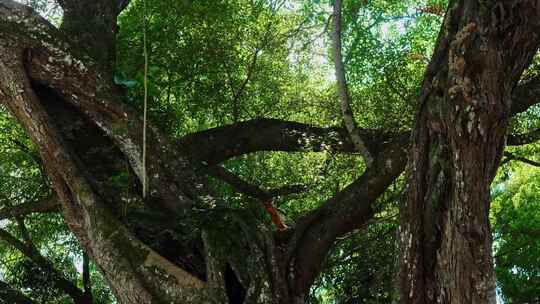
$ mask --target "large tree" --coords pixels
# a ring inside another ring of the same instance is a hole
[[[512,95],[524,71],[531,63],[540,43],[540,1],[451,1],[448,8],[433,57],[425,75],[412,140],[408,171],[408,188],[406,201],[401,208],[400,242],[402,247],[400,282],[403,303],[495,303],[496,299],[492,257],[492,237],[489,224],[490,185],[495,175],[506,144],[506,133],[514,102]]]
[[[130,1],[90,0],[58,0],[64,12],[62,25],[58,30],[29,8],[8,0],[0,0],[0,99],[23,127],[39,151],[41,161],[59,200],[65,220],[85,251],[101,272],[120,303],[303,303],[329,252],[337,238],[363,226],[372,218],[376,201],[404,170],[410,133],[360,129],[354,125],[340,51],[340,26],[334,22],[334,57],[347,127],[320,127],[289,121],[262,118],[238,122],[241,117],[238,99],[245,85],[243,81],[233,97],[234,124],[214,128],[173,139],[152,123],[148,124],[145,167],[142,161],[144,121],[139,113],[124,103],[125,92],[114,84],[113,66],[116,54],[117,17]],[[417,121],[413,136],[409,194],[403,212],[403,301],[432,303],[432,298],[454,303],[485,303],[490,297],[468,289],[455,293],[461,286],[443,275],[459,275],[469,287],[472,279],[486,295],[493,291],[491,271],[478,275],[479,266],[491,270],[489,231],[487,220],[489,186],[502,152],[508,117],[526,110],[537,101],[538,80],[515,85],[536,52],[539,6],[535,1],[493,1],[488,3],[473,1],[456,1],[450,5],[432,61],[426,73]],[[299,217],[291,227],[274,231],[247,209],[229,208],[209,182],[208,176],[222,180],[271,211],[277,224],[280,220],[273,212],[272,199],[284,193],[298,191],[298,186],[269,190],[250,184],[220,165],[230,159],[258,151],[331,151],[350,154],[358,149],[366,157],[368,165],[359,178],[314,209]],[[11,244],[41,267],[56,272],[30,244],[25,244],[5,233],[0,233],[0,238]],[[148,182],[149,194],[143,198],[140,191],[129,191],[110,180],[126,171],[135,176],[134,187],[139,189],[143,178]],[[22,206],[4,210],[3,218],[54,209],[58,205],[48,201],[36,206]],[[56,275],[55,284],[79,303],[89,302],[88,295]],[[444,220],[448,215],[457,216],[467,234],[461,239],[438,223],[453,226],[457,221]],[[456,241],[468,242],[478,256],[449,245]],[[153,232],[162,229],[175,237],[153,240]],[[28,302],[32,300],[9,288],[9,296]],[[515,137],[514,144],[522,144],[535,138]],[[471,257],[483,257],[476,265],[466,264]],[[441,267],[457,267],[442,262],[450,259],[457,261],[459,269]],[[454,214],[465,210],[475,221]],[[257,62],[258,48],[251,62]],[[336,4],[335,16],[342,12]],[[456,298],[442,297],[451,293]]]

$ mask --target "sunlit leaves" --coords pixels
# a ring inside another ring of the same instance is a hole
[[[540,169],[528,167],[521,167],[508,182],[502,185],[503,189],[493,202],[492,214],[495,249],[494,253],[497,277],[504,298],[510,303],[524,303],[537,301],[540,293],[540,182]]]

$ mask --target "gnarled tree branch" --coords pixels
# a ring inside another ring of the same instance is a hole
[[[346,129],[335,127],[321,127],[295,122],[273,119],[260,118],[189,134],[177,141],[178,148],[195,160],[206,162],[210,165],[219,163],[231,158],[258,151],[279,151],[290,152],[313,151],[323,151],[349,153],[356,152]],[[391,140],[392,136],[376,130],[359,130],[364,142],[369,146],[374,155],[378,153],[385,142]]]
[[[56,61],[56,67],[63,70],[63,75],[75,70],[76,75],[71,73],[68,87],[75,88],[85,83],[76,77],[82,77],[87,81],[99,82],[100,78],[74,58],[70,57],[62,59],[55,57],[61,54],[67,55],[65,46],[56,41],[54,29],[32,11],[22,6],[6,0],[1,0],[0,5],[0,26],[4,34],[0,40],[0,51],[5,55],[0,60],[0,97],[11,112],[23,126],[39,150],[55,189],[62,201],[64,213],[70,226],[86,250],[94,259],[110,283],[118,298],[125,303],[152,303],[157,291],[161,297],[172,303],[189,301],[190,297],[201,296],[201,288],[205,287],[204,283],[164,258],[134,237],[111,213],[105,206],[102,196],[94,190],[95,184],[89,180],[83,163],[68,145],[45,108],[46,102],[42,102],[36,94],[29,78],[23,50],[33,47],[39,47],[51,56],[48,60]],[[98,119],[106,114],[113,116],[119,114],[113,110],[119,108],[113,101],[103,102],[105,98],[97,102],[92,97],[99,89],[83,94],[76,97],[76,104],[85,97],[90,98],[80,102],[93,107],[93,112],[87,109],[82,112],[91,113],[97,124],[111,122]],[[10,26],[17,26],[17,33],[9,32]],[[51,78],[58,80],[62,79],[62,73]],[[42,40],[35,40],[36,33]],[[46,68],[42,72],[52,72]],[[128,116],[124,111],[124,119]],[[103,111],[108,106],[109,111]]]
[[[306,185],[289,185],[273,189],[264,189],[257,185],[252,184],[244,180],[240,177],[221,166],[218,165],[207,168],[208,172],[213,176],[225,182],[233,187],[237,191],[263,202],[270,200],[278,196],[301,193],[307,190]]]
[[[406,151],[408,139],[408,135],[403,135],[386,144],[375,160],[374,164],[365,171],[359,179],[355,181],[326,202],[319,208],[300,219],[292,240],[291,251],[287,257],[288,267],[294,267],[295,271],[294,280],[290,284],[298,291],[306,291],[307,287],[311,285],[321,268],[326,255],[338,237],[362,226],[373,217],[373,205],[377,199],[395,180],[404,170],[406,162]]]

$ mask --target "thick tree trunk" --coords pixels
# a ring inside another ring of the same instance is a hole
[[[426,73],[414,132],[408,171],[409,186],[406,200],[401,209],[400,243],[402,248],[400,282],[402,303],[435,303],[470,304],[495,303],[495,282],[491,252],[491,235],[488,217],[490,202],[490,184],[495,175],[505,144],[505,133],[511,108],[511,94],[523,70],[527,67],[538,48],[538,20],[540,13],[540,1],[451,1],[432,61]]]

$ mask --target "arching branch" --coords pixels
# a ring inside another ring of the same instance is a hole
[[[312,125],[284,120],[262,118],[241,122],[236,124],[218,127],[190,134],[180,139],[177,143],[178,148],[195,160],[207,162],[210,166],[241,155],[261,151],[282,151],[286,152],[321,151],[348,153],[354,153],[355,149],[349,137],[346,129],[337,127],[320,127]],[[364,142],[369,146],[375,156],[384,144],[392,139],[392,135],[376,130],[359,130]]]
[[[328,200],[319,208],[300,219],[293,237],[291,251],[287,261],[295,270],[294,282],[290,282],[296,291],[305,291],[310,286],[317,275],[328,252],[338,237],[362,226],[373,217],[373,206],[376,201],[404,170],[406,162],[406,151],[408,144],[408,134],[397,138],[386,144],[375,160],[374,165],[370,167],[354,182]]]

